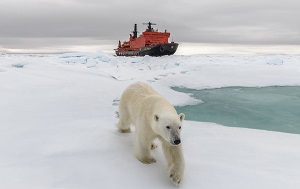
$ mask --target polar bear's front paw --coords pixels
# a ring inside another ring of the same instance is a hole
[[[147,164],[156,163],[156,159],[155,159],[152,157],[145,157],[143,158],[139,158],[139,160],[143,163]]]
[[[172,180],[175,185],[179,185],[182,179],[183,173],[180,169],[176,168],[177,167],[173,165],[173,167],[172,165],[169,171],[169,176],[171,180]]]

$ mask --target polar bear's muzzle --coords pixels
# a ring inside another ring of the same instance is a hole
[[[178,137],[178,139],[172,140],[169,142],[173,145],[178,145],[182,142],[181,141]]]
[[[173,145],[179,145],[181,142],[181,140],[178,132],[173,131],[169,134],[171,134],[170,137],[170,143]]]

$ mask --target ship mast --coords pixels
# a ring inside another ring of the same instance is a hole
[[[151,32],[153,30],[152,25],[157,25],[154,23],[149,22],[147,23],[143,23],[143,25],[148,25],[148,27],[147,31]]]
[[[134,27],[133,35],[133,39],[137,38],[137,32],[138,34],[137,28],[137,24],[135,24]]]

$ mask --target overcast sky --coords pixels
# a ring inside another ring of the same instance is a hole
[[[101,44],[108,45],[114,42],[128,40],[129,33],[133,30],[134,23],[138,23],[138,31],[143,32],[146,27],[141,23],[150,21],[158,24],[155,29],[170,31],[174,41],[181,43],[196,43],[250,45],[300,45],[300,0],[177,0],[56,0],[0,0],[0,49],[7,49],[46,48],[56,46],[97,45]]]

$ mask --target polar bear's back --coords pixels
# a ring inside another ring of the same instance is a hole
[[[119,107],[120,111],[125,110],[129,112],[130,116],[130,117],[141,116],[142,112],[146,112],[151,113],[154,108],[156,112],[161,111],[163,111],[163,109],[167,109],[167,111],[170,111],[175,112],[175,110],[173,106],[164,98],[150,86],[148,84],[140,82],[138,82],[128,86],[125,90],[120,100],[120,102]],[[156,110],[155,106],[158,105],[162,105],[162,103],[164,108],[160,110]]]
[[[121,98],[121,101],[125,99],[127,100],[125,101],[132,100],[130,99],[138,100],[139,98],[143,98],[147,96],[155,95],[159,95],[155,90],[145,83],[139,82],[132,84],[127,87],[124,92]]]
[[[133,93],[139,95],[145,96],[150,95],[159,95],[154,89],[145,83],[140,82],[136,82],[138,83],[135,83],[131,85],[127,88],[128,91],[126,92]]]

